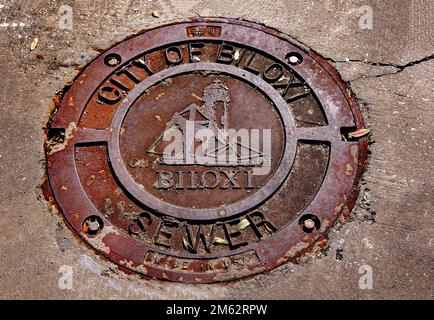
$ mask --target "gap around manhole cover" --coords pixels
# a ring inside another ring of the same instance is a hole
[[[366,162],[367,138],[346,139],[346,133],[365,127],[358,106],[337,74],[321,57],[311,51],[305,52],[275,30],[247,22],[232,20],[195,19],[149,30],[118,44],[104,53],[83,70],[63,97],[59,108],[49,125],[47,147],[47,173],[50,192],[67,221],[80,237],[102,254],[120,266],[144,276],[183,282],[204,283],[233,280],[268,270],[299,256],[320,240],[338,217],[349,212],[356,201],[359,181]]]

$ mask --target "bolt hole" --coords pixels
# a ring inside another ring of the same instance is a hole
[[[316,230],[319,230],[321,226],[321,224],[319,219],[317,216],[309,214],[305,214],[307,215],[303,215],[299,220],[299,224],[302,230],[307,233],[311,233]]]
[[[49,141],[52,143],[63,143],[65,139],[65,135],[66,129],[62,128],[49,128],[47,134],[48,141]]]
[[[108,54],[104,59],[105,66],[106,65],[112,67],[119,66],[122,61],[121,56],[115,53],[110,53],[112,54]]]
[[[94,215],[86,218],[84,222],[83,221],[82,230],[83,232],[90,236],[94,236],[96,235],[102,230],[103,226],[103,220],[98,216]]]
[[[354,126],[350,126],[352,127],[341,127],[340,129],[341,137],[342,141],[347,141],[356,140],[358,139],[352,139],[349,137],[349,133],[356,130],[358,128]]]
[[[303,62],[303,58],[302,55],[296,52],[289,52],[291,53],[287,53],[285,57],[290,65],[297,65],[302,63]]]

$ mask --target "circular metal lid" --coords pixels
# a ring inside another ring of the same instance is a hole
[[[326,61],[313,52],[301,49],[275,30],[251,23],[235,20],[195,19],[150,30],[122,42],[102,54],[83,70],[63,97],[58,109],[49,125],[47,147],[47,176],[54,200],[75,232],[99,252],[120,266],[144,276],[183,282],[206,283],[231,280],[269,270],[289,260],[294,260],[323,238],[338,217],[348,214],[356,201],[359,180],[366,162],[367,140],[347,133],[365,128],[360,112],[348,88]]]

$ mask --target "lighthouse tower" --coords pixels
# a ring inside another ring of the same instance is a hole
[[[222,84],[220,80],[214,80],[212,84],[211,84],[205,88],[203,93],[204,109],[203,114],[210,121],[208,128],[211,129],[215,129],[219,128],[224,129],[228,129],[228,106],[230,102],[230,98],[228,93],[228,89]],[[216,108],[216,104],[220,102],[223,104],[223,113],[219,120],[217,119]]]

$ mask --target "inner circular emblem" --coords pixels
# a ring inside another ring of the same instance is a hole
[[[150,30],[122,42],[105,52],[82,71],[65,95],[48,125],[48,139],[46,144],[48,191],[70,225],[86,242],[122,268],[137,272],[143,276],[182,282],[205,283],[232,280],[269,270],[289,260],[295,260],[324,237],[336,219],[349,214],[357,197],[359,180],[365,167],[367,144],[366,138],[348,133],[365,128],[358,107],[337,74],[321,57],[294,44],[278,32],[252,23],[232,20],[195,19]]]
[[[111,157],[114,169],[120,181],[137,199],[151,208],[175,217],[196,220],[218,219],[243,212],[264,201],[278,189],[289,173],[295,154],[295,148],[293,136],[294,125],[285,100],[268,84],[257,77],[248,78],[248,73],[232,66],[221,66],[214,63],[197,63],[173,67],[145,80],[130,93],[130,99],[120,106],[113,119],[112,126],[120,135],[114,135]]]

